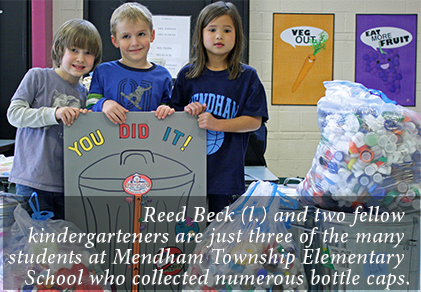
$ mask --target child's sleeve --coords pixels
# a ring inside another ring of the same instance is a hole
[[[180,74],[179,74],[174,84],[173,88],[170,102],[170,106],[173,108],[177,111],[184,111],[184,107],[188,104],[188,99],[187,101],[183,98],[185,94],[184,93],[184,83],[182,79],[185,78]]]
[[[254,73],[254,81],[250,87],[248,91],[248,96],[243,110],[242,115],[259,117],[258,116],[262,117],[262,123],[266,122],[268,119],[268,113],[267,100],[265,90],[263,85],[255,72]]]
[[[86,107],[88,110],[92,110],[94,112],[101,112],[102,110],[103,104],[106,99],[104,97],[104,90],[99,79],[100,79],[99,68],[97,68],[93,73],[88,96],[87,95]]]
[[[103,111],[102,110],[102,106],[105,99],[104,99],[102,94],[91,93],[87,96],[86,107],[86,108],[95,112]]]
[[[59,124],[55,116],[56,107],[52,108],[48,107],[35,108],[31,108],[28,102],[24,100],[18,99],[14,99],[11,103],[7,111],[7,119],[11,125],[17,128],[37,128]]]
[[[168,74],[167,75],[165,78],[163,87],[163,95],[161,100],[161,104],[166,105],[170,105],[170,102],[172,90],[172,78],[169,72],[167,71]]]
[[[25,75],[18,87],[11,100],[11,103],[7,111],[7,119],[11,125],[17,128],[25,128],[23,127],[37,128],[59,124],[55,117],[56,107],[48,107],[32,108],[31,105],[33,102],[38,91],[41,82],[36,72],[39,69],[30,69]]]

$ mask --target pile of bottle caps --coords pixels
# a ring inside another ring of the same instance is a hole
[[[321,139],[312,162],[312,166],[302,183],[296,188],[302,202],[331,210],[352,212],[359,206],[364,208],[377,207],[383,211],[402,209],[420,210],[421,156],[421,117],[415,112],[382,100],[382,93],[371,91],[359,84],[341,81],[325,82],[326,94],[318,103],[318,121],[321,132]]]

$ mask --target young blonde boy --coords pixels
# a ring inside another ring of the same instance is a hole
[[[126,112],[131,111],[156,111],[157,118],[163,118],[167,115],[172,114],[174,110],[167,106],[170,100],[172,85],[172,79],[168,70],[147,60],[147,55],[151,44],[155,38],[155,31],[153,30],[152,15],[146,7],[136,2],[128,2],[120,6],[113,12],[110,21],[111,40],[114,46],[120,50],[121,56],[119,60],[104,63],[98,66],[93,75],[87,102],[87,108],[95,112],[103,112],[113,124],[120,124],[126,122]]]

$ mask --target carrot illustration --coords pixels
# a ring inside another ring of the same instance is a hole
[[[310,40],[312,44],[313,53],[307,56],[301,69],[292,88],[292,92],[293,92],[297,89],[314,64],[316,60],[316,54],[325,49],[325,44],[328,38],[328,37],[327,33],[323,31],[319,34],[319,38],[318,40],[312,39]]]

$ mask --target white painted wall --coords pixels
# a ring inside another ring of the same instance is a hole
[[[335,13],[334,74],[334,79],[338,79],[354,81],[355,41],[355,14],[368,13],[410,14],[421,13],[421,0],[415,0],[276,0],[250,0],[250,11],[249,62],[257,71],[266,89],[269,107],[268,136],[268,148],[265,156],[270,170],[279,177],[297,176],[304,177],[308,171],[319,141],[320,133],[317,125],[316,106],[271,106],[272,54],[272,27],[273,13]],[[54,31],[65,21],[72,18],[83,18],[83,0],[53,0],[53,27]],[[409,108],[421,114],[421,19],[418,19],[417,83],[416,102],[417,106]]]

